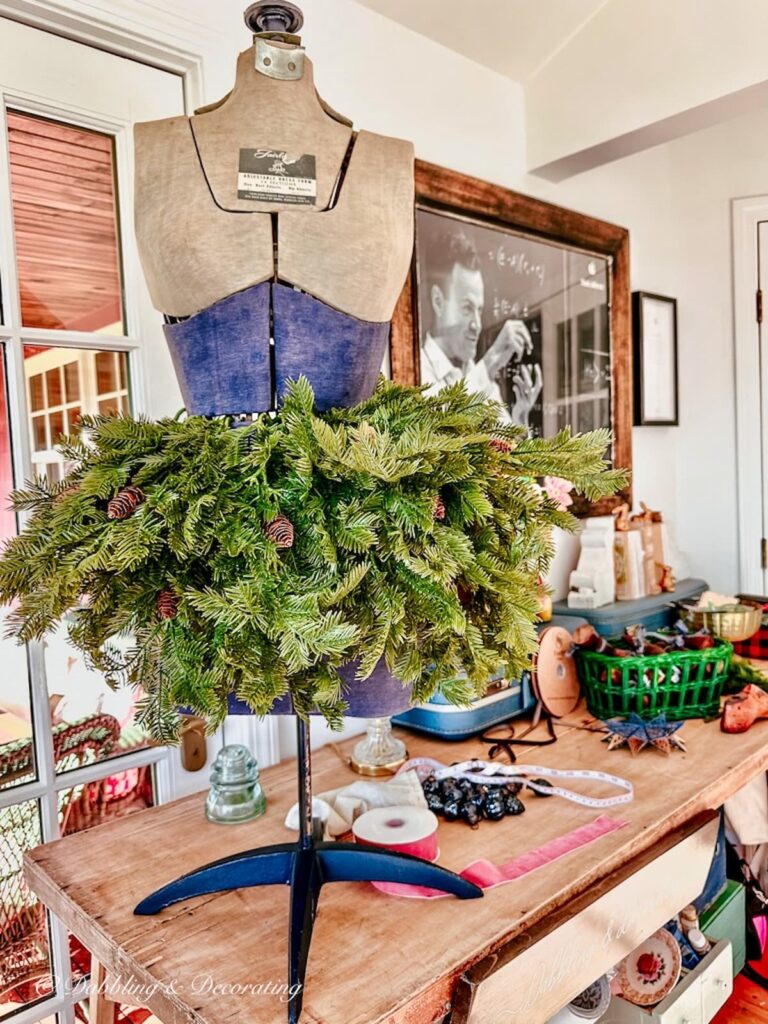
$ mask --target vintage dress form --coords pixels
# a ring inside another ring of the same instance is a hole
[[[411,143],[353,129],[321,101],[315,92],[311,63],[306,57],[300,79],[277,80],[255,69],[255,47],[239,55],[235,88],[224,100],[190,118],[178,117],[136,125],[136,231],[140,255],[153,303],[167,318],[165,332],[188,411],[211,416],[263,411],[278,405],[287,381],[303,374],[312,382],[319,409],[355,404],[372,393],[386,349],[390,320],[408,270],[413,244],[413,151]],[[243,148],[316,158],[316,200],[298,206],[289,201],[238,197],[238,162]],[[260,51],[285,56],[285,44],[260,42]]]
[[[136,233],[140,256],[153,303],[167,321],[164,329],[187,411],[208,416],[261,412],[277,408],[288,380],[304,375],[312,383],[318,409],[352,405],[372,395],[386,350],[390,320],[409,267],[413,244],[413,148],[410,142],[352,130],[351,125],[325,105],[315,93],[311,62],[289,45],[259,39],[238,57],[235,88],[227,97],[192,117],[177,117],[136,125]],[[316,202],[297,205],[285,200],[265,201],[237,197],[240,149],[258,149],[315,157],[317,186]],[[395,714],[410,705],[410,692],[380,664],[365,685],[354,686],[349,696],[350,714],[360,717]],[[295,55],[302,75],[286,82],[255,70],[255,61],[269,60],[274,68],[286,54]],[[230,714],[250,714],[251,708],[231,694]],[[272,713],[293,713],[289,697],[276,701]],[[354,664],[341,668],[346,684],[354,682]]]
[[[197,115],[136,126],[137,189],[136,228],[141,258],[154,304],[167,317],[166,334],[188,411],[206,416],[266,411],[278,406],[287,380],[302,373],[310,378],[319,408],[351,405],[371,395],[385,351],[390,319],[409,267],[413,238],[413,151],[408,143],[363,132],[357,134],[315,96],[309,60],[298,78],[280,81],[254,71],[254,59],[281,66],[280,44],[256,38],[256,48],[239,55],[236,88],[222,103]],[[300,716],[296,716],[300,832],[298,842],[254,849],[210,863],[162,887],[141,901],[134,912],[148,915],[193,896],[248,886],[290,884],[288,987],[295,995],[287,1005],[288,1021],[297,1024],[301,1012],[306,965],[321,887],[327,882],[374,880],[428,885],[467,899],[482,896],[482,890],[446,869],[404,854],[313,839],[309,729]],[[238,197],[238,159],[243,147],[316,157],[317,202],[297,207]],[[388,701],[408,694],[381,662],[371,679],[356,686],[359,694],[376,705],[349,710],[357,715],[389,715]],[[258,7],[295,9],[291,4],[254,4]]]

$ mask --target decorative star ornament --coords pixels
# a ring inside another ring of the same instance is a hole
[[[608,744],[608,749],[613,750],[626,744],[633,756],[647,746],[652,746],[668,756],[672,749],[686,750],[685,741],[677,734],[684,722],[668,722],[663,713],[648,721],[643,720],[639,715],[633,713],[626,719],[613,719],[602,722],[608,732],[604,739]]]

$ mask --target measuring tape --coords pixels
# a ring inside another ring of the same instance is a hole
[[[544,796],[557,795],[577,804],[594,808],[604,808],[632,802],[634,795],[634,785],[627,780],[601,771],[585,770],[561,770],[529,765],[507,765],[475,759],[448,766],[432,758],[422,757],[409,760],[400,769],[398,773],[414,768],[421,779],[431,773],[438,780],[449,778],[465,778],[473,782],[485,785],[505,785],[511,781],[524,781],[525,786]],[[600,781],[625,791],[622,795],[603,798],[593,798],[559,786],[544,786],[530,780],[527,776],[538,776],[546,778],[577,779]]]

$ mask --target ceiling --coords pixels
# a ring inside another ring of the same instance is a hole
[[[610,0],[526,0],[356,0],[359,4],[377,12],[485,66],[523,83],[530,79],[553,55],[567,43],[594,14]]]

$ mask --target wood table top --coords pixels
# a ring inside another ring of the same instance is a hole
[[[721,733],[718,722],[690,721],[682,729],[688,752],[668,755],[648,749],[633,758],[626,749],[609,751],[600,734],[559,725],[559,742],[543,748],[518,748],[520,762],[556,768],[602,770],[631,780],[636,788],[633,802],[601,812],[557,798],[541,799],[523,793],[527,813],[471,829],[462,822],[439,824],[440,863],[457,871],[481,856],[500,864],[589,822],[602,812],[627,822],[626,826],[476,900],[413,900],[385,896],[366,883],[337,883],[322,890],[307,974],[302,1022],[321,1024],[428,1024],[447,1011],[460,972],[535,926],[537,922],[701,812],[717,808],[743,784],[768,767],[768,722],[759,722],[740,737]],[[166,1024],[275,1024],[286,1020],[286,1007],[273,989],[286,983],[288,890],[277,886],[239,890],[182,902],[151,918],[133,916],[133,906],[155,888],[211,860],[246,849],[291,839],[283,818],[296,797],[296,764],[292,758],[262,772],[268,807],[265,817],[230,828],[205,821],[201,794],[132,815],[33,849],[26,857],[25,873],[31,887],[112,974],[145,986],[140,1001]],[[313,753],[314,794],[360,779],[343,761],[355,740]],[[447,763],[486,755],[487,748],[476,739],[450,744],[399,730],[413,756],[433,756]],[[596,797],[618,793],[600,783],[574,783],[572,787]],[[570,724],[588,720],[582,706],[569,719]]]

